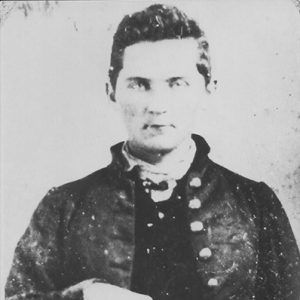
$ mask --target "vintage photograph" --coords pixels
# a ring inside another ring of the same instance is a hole
[[[150,1],[1,1],[1,297],[6,300],[225,300],[300,300],[300,6],[298,1],[287,0],[261,1],[216,0],[186,1]]]

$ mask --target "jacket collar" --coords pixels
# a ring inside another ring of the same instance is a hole
[[[122,153],[122,149],[124,142],[123,140],[122,142],[118,143],[111,147],[112,161],[110,165],[110,167],[116,171],[117,171],[118,175],[121,176],[125,173],[128,168],[128,163],[126,159],[123,155]],[[191,167],[192,168],[200,162],[204,160],[203,159],[207,157],[208,153],[210,152],[210,148],[209,146],[203,137],[196,134],[192,134],[192,136],[191,136],[195,143],[197,148],[194,160]]]

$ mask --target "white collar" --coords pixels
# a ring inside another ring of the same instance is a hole
[[[181,178],[185,175],[189,168],[194,158],[196,151],[196,147],[195,143],[191,138],[187,142],[181,145],[173,152],[168,160],[163,163],[154,165],[146,162],[132,155],[129,151],[128,142],[124,142],[122,149],[122,153],[128,163],[127,171],[131,170],[136,166],[138,166],[140,171],[139,174],[141,179],[145,179],[148,178],[154,182],[158,183],[164,180],[168,181],[171,180],[177,180]]]

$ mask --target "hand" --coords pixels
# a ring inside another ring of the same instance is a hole
[[[152,300],[152,298],[148,296],[140,294],[135,293],[120,287],[104,283],[95,282],[95,283],[88,284],[83,288],[83,292],[84,300]]]

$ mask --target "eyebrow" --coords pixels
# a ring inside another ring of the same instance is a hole
[[[133,77],[129,77],[125,80],[130,81],[135,81],[146,82],[150,82],[151,80],[152,79],[136,76],[131,76]],[[170,83],[174,82],[178,80],[184,79],[187,77],[179,76],[175,76],[177,77],[172,77],[165,80]]]
[[[166,80],[167,82],[172,83],[178,80],[186,79],[184,78],[186,77],[178,76],[176,77],[172,77]]]
[[[143,82],[147,83],[151,81],[150,79],[142,77],[136,76],[132,76],[134,77],[129,77],[125,80],[128,81],[136,81]]]

